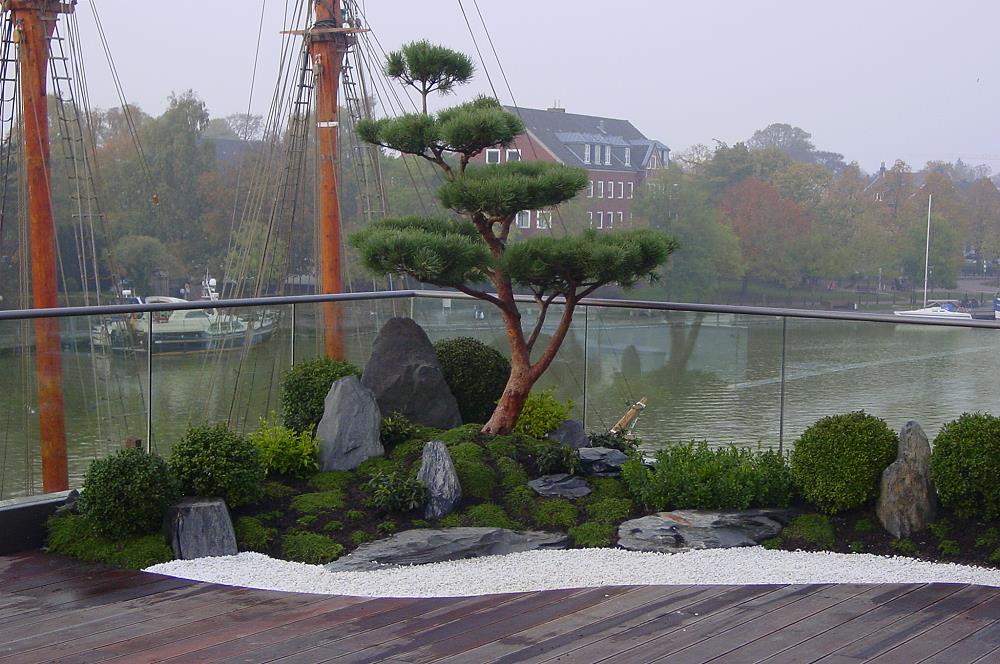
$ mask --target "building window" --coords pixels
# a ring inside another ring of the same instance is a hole
[[[611,165],[612,150],[611,145],[605,147],[605,165]]]
[[[531,222],[531,215],[530,211],[519,211],[516,216],[516,224],[518,228],[530,228]]]
[[[520,149],[506,149],[506,159],[508,162],[517,161],[521,161],[521,153]]]
[[[536,228],[541,229],[548,229],[551,225],[551,211],[547,210],[538,210],[536,213]]]
[[[589,164],[591,163],[591,144],[584,144],[584,157],[583,159],[584,163]]]
[[[602,211],[597,212],[598,218],[598,223],[597,228],[599,229],[603,229],[604,225],[603,226],[604,218],[604,212]]]
[[[607,213],[607,224],[608,228],[613,228],[614,226],[614,212],[610,211],[608,212]]]
[[[629,166],[631,165],[631,152],[630,148],[625,148],[624,153],[624,165]]]
[[[588,210],[587,214],[588,222],[590,227],[593,228],[593,212]]]
[[[601,164],[602,146],[598,144],[594,146],[594,164]]]
[[[486,163],[491,164],[496,164],[500,163],[500,149],[486,149]]]
[[[614,198],[614,182],[612,181],[608,181],[607,184],[607,197],[610,198]]]
[[[597,197],[600,198],[604,198],[604,181],[599,181],[597,182],[598,188],[598,192]]]
[[[621,227],[623,223],[623,212],[619,211],[618,213],[617,211],[617,219],[619,227]]]
[[[633,198],[634,187],[634,183],[630,181],[629,183],[628,181],[628,198],[631,199]]]
[[[624,189],[625,191],[624,182],[619,180],[618,185],[618,198],[620,199],[624,198]]]
[[[588,190],[587,197],[589,198],[593,198],[594,194],[594,184],[593,180],[590,180],[588,184]]]

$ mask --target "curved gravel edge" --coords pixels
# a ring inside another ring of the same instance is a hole
[[[613,585],[807,584],[816,583],[959,583],[1000,587],[1000,570],[948,563],[935,563],[902,557],[820,552],[792,552],[751,547],[734,549],[718,549],[669,554],[635,552],[618,549],[589,549],[530,552],[363,572],[328,572],[321,566],[277,560],[258,553],[170,562],[149,567],[144,571],[200,581],[269,590],[374,597],[428,597],[463,596]]]

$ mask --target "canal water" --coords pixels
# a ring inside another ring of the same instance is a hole
[[[1000,392],[995,387],[1000,370],[1000,336],[995,331],[892,324],[789,319],[785,331],[780,318],[596,309],[577,313],[561,352],[539,385],[574,403],[574,415],[584,419],[590,432],[609,428],[639,397],[648,401],[635,430],[648,450],[675,440],[706,440],[715,445],[735,444],[789,449],[803,430],[822,416],[862,409],[885,419],[894,430],[910,419],[918,420],[932,438],[944,423],[969,410],[1000,412]],[[147,403],[151,403],[152,448],[165,455],[189,424],[228,421],[241,430],[256,428],[259,418],[277,410],[279,377],[292,362],[319,354],[318,306],[300,305],[292,316],[291,307],[284,307],[280,332],[260,346],[214,354],[153,356],[151,396],[146,355],[95,354],[85,344],[62,353],[71,483],[78,483],[91,460],[117,449],[128,436],[146,439]],[[379,325],[393,315],[413,315],[433,340],[457,336],[473,336],[504,351],[505,341],[498,315],[465,300],[368,301],[343,305],[348,359],[363,367]],[[7,352],[0,355],[0,500],[42,490],[33,368],[28,354]],[[0,336],[10,339],[30,338],[31,328],[18,323],[1,323]],[[98,322],[82,319],[63,321],[68,336]],[[543,329],[551,332],[561,311],[554,310]],[[531,313],[525,313],[525,327],[535,324]]]

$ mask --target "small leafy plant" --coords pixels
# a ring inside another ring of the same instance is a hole
[[[406,441],[413,436],[417,429],[405,416],[398,412],[394,412],[384,417],[381,422],[380,431],[380,439],[383,445],[387,448],[391,448]]]
[[[566,420],[573,408],[573,401],[561,402],[553,396],[554,389],[544,391],[530,392],[513,431],[514,433],[541,439],[551,432],[555,430]]]
[[[249,439],[259,451],[261,460],[267,472],[303,477],[316,470],[318,446],[311,427],[299,432],[280,424],[276,413],[272,413],[270,418],[260,418],[260,429],[247,435]]]
[[[370,494],[372,505],[393,512],[407,512],[416,510],[423,506],[428,498],[428,489],[421,481],[402,472],[398,471],[389,474],[379,473],[373,476],[366,486]]]

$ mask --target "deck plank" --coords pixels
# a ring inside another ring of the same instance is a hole
[[[407,664],[497,664],[557,662],[640,662],[737,664],[742,662],[852,664],[967,664],[1000,661],[1000,588],[954,584],[711,586],[637,586],[573,589],[461,598],[368,598],[265,591],[217,585],[85,563],[39,552],[0,557],[0,664],[127,662],[221,663],[250,662],[313,662]]]

